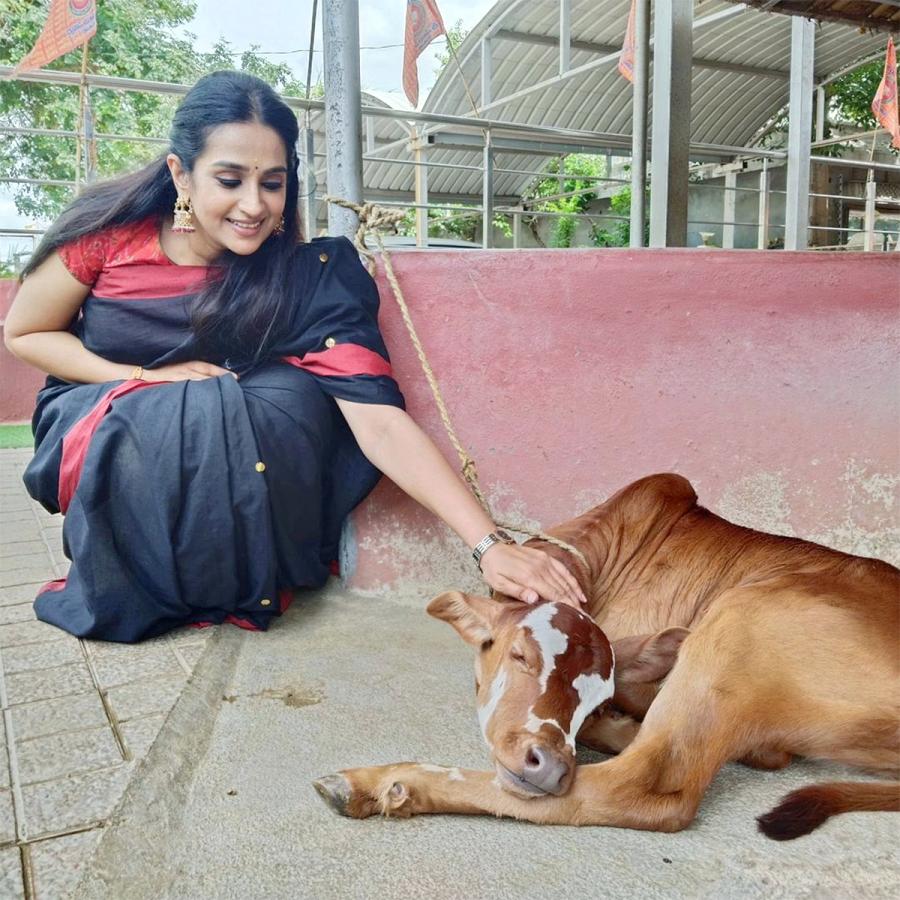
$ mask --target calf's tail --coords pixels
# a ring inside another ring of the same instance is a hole
[[[810,833],[830,817],[844,812],[865,811],[900,811],[900,782],[837,782],[814,785],[793,791],[768,813],[757,818],[759,830],[768,837],[777,840],[788,840]]]

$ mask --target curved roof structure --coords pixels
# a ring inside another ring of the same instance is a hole
[[[474,112],[466,88],[481,103],[481,39],[490,38],[492,63],[491,104],[478,110],[485,119],[606,134],[608,147],[630,147],[631,115],[631,86],[617,72],[616,61],[623,38],[631,0],[571,0],[571,53],[569,70],[582,70],[559,80],[559,10],[558,0],[500,0],[469,34],[457,53],[461,65],[448,64],[424,104],[423,111],[470,117]],[[717,0],[695,0],[694,13],[691,130],[693,143],[746,147],[788,100],[791,39],[791,18]],[[815,68],[817,82],[884,51],[884,35],[861,32],[851,25],[825,21],[816,29]],[[503,169],[532,170],[543,168],[543,163],[532,155],[496,152],[495,195],[517,197],[534,178]],[[429,193],[434,196],[479,196],[481,189],[481,172],[437,168],[429,169]],[[364,165],[367,194],[413,191],[413,168],[369,161]],[[481,155],[476,148],[458,149],[437,146],[429,150],[429,162],[480,167]],[[384,158],[410,158],[405,151],[387,151]],[[546,85],[526,94],[519,93],[544,81]],[[399,123],[384,123],[396,135]],[[448,130],[432,125],[427,131],[434,133]]]

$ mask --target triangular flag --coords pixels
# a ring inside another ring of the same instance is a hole
[[[52,0],[48,16],[43,28],[32,50],[16,65],[12,73],[12,78],[24,71],[38,69],[85,43],[96,33],[97,25],[95,0]]]
[[[403,71],[403,87],[406,95],[413,107],[417,107],[419,90],[418,82],[417,61],[419,56],[438,35],[447,33],[435,0],[407,0]]]
[[[879,124],[892,135],[891,147],[900,149],[900,118],[898,114],[897,75],[895,49],[892,37],[889,37],[886,54],[883,77],[874,97],[871,108]]]
[[[631,6],[627,23],[626,32],[617,67],[620,74],[633,84],[634,78],[635,46],[635,30],[636,0],[632,0]]]

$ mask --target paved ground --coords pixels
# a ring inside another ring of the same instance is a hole
[[[20,475],[31,451],[1,450],[0,455],[0,701],[4,718],[0,726],[0,898],[65,898],[96,845],[111,814],[191,674],[213,630],[186,629],[136,647],[79,640],[34,619],[31,602],[41,584],[65,574],[66,565],[61,548],[61,516],[51,516],[26,496]]]
[[[776,774],[729,766],[716,779],[692,828],[676,836],[604,829],[545,828],[485,818],[425,817],[408,821],[349,821],[332,814],[311,789],[312,778],[348,766],[410,759],[483,768],[486,754],[475,724],[470,653],[446,625],[430,620],[422,610],[425,598],[411,594],[378,600],[344,593],[336,585],[300,599],[268,634],[249,634],[234,628],[185,631],[134,648],[78,641],[34,621],[29,604],[36,584],[60,573],[59,525],[27,501],[15,475],[28,456],[18,451],[0,451],[0,585],[2,698],[10,777],[0,765],[0,897],[61,898],[242,898],[525,899],[571,896],[615,898],[697,897],[794,898],[894,897],[899,877],[900,816],[861,813],[835,819],[809,838],[781,845],[757,835],[753,819],[791,789],[818,780],[859,775],[837,767],[802,762]]]

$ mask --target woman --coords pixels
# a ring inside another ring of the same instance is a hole
[[[47,585],[35,602],[37,616],[82,637],[134,642],[186,623],[229,621],[261,629],[289,603],[291,588],[323,585],[335,557],[342,520],[376,483],[379,469],[448,524],[471,547],[481,546],[483,575],[491,587],[533,602],[539,595],[576,604],[584,599],[567,569],[539,551],[499,542],[493,524],[427,437],[406,414],[377,325],[378,293],[346,238],[298,243],[297,119],[265,82],[241,73],[219,72],[202,78],[184,99],[173,119],[170,152],[136,173],[94,186],[77,198],[50,230],[28,265],[4,331],[10,351],[50,374],[34,415],[36,453],[24,476],[29,492],[49,510],[65,512],[63,546],[72,563],[67,579]]]

